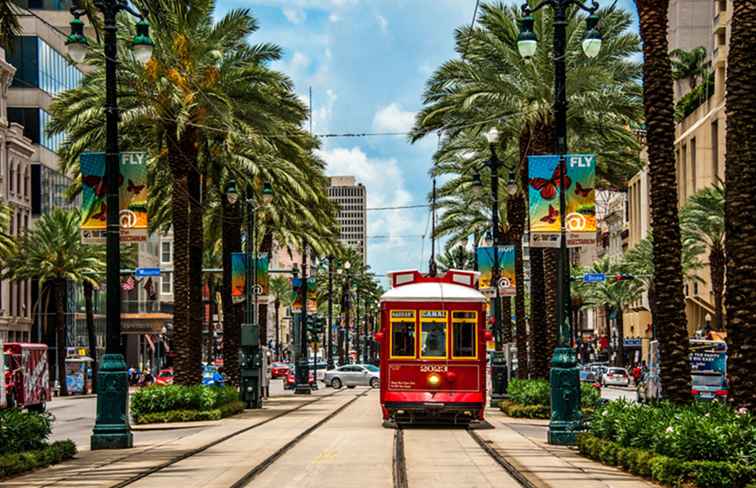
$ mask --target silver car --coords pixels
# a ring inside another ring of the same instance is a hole
[[[368,364],[351,364],[349,365],[344,365],[332,370],[326,371],[324,381],[328,385],[338,390],[343,386],[350,388],[357,386],[369,386],[377,389],[380,385],[380,369],[374,365]]]

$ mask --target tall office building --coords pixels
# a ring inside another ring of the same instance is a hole
[[[366,230],[367,226],[366,209],[366,189],[361,183],[357,183],[354,176],[336,176],[330,178],[330,185],[328,190],[329,198],[338,205],[338,214],[337,219],[340,229],[340,241],[344,244],[357,250],[365,263],[367,258]]]

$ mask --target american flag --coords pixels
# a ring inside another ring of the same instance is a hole
[[[130,291],[134,289],[136,282],[133,276],[128,276],[128,278],[123,282],[122,283],[122,289],[125,291]]]

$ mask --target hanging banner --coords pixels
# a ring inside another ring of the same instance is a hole
[[[534,247],[559,247],[560,236],[559,194],[561,173],[565,171],[567,247],[576,247],[596,244],[595,189],[595,155],[587,154],[566,154],[561,163],[559,155],[528,156],[529,180],[528,190],[530,229],[530,245]]]
[[[125,242],[146,240],[148,228],[147,203],[148,192],[147,183],[147,152],[122,152],[120,156],[120,163],[118,179],[119,185],[119,209],[120,239]],[[80,157],[80,169],[82,184],[82,200],[80,229],[83,243],[101,243],[105,241],[107,210],[106,198],[107,186],[104,180],[106,162],[105,153],[83,153]]]
[[[245,301],[246,297],[246,272],[247,254],[242,252],[235,252],[231,254],[231,282],[232,302],[236,304]],[[265,255],[257,257],[257,269],[256,273],[257,285],[254,291],[258,296],[263,296],[268,294],[269,290],[269,278],[268,274],[269,264],[269,257]]]
[[[515,265],[515,249],[513,245],[498,246],[499,276],[499,287],[501,296],[516,296]],[[482,292],[488,290],[493,294],[493,290],[491,282],[495,259],[494,247],[479,247],[477,250],[478,269],[480,273],[479,282],[479,286]]]

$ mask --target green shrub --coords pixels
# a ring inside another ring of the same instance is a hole
[[[595,388],[589,383],[581,382],[581,406],[583,410],[587,409],[591,410],[595,408],[599,405],[601,397],[601,393],[599,389]]]
[[[679,406],[664,402],[651,405],[644,405],[620,400],[611,402],[600,407],[590,421],[590,432],[597,437],[613,441],[624,447],[634,447],[646,449],[658,454],[686,461],[724,461],[746,465],[756,465],[756,419],[750,414],[739,415],[727,406],[712,402],[697,402],[691,405]]]
[[[525,405],[508,400],[505,400],[500,403],[501,410],[510,417],[520,418],[541,419],[546,419],[550,418],[550,409],[548,405]]]
[[[134,416],[134,423],[139,424],[166,423],[182,422],[205,421],[215,421],[238,413],[244,410],[245,406],[244,402],[235,400],[224,404],[217,408],[206,410],[197,410],[183,409],[171,410],[164,412],[153,412]]]
[[[0,479],[34,469],[51,465],[73,457],[77,453],[75,444],[69,440],[55,442],[37,449],[23,452],[17,452],[0,455]]]
[[[17,409],[0,410],[0,454],[40,449],[45,446],[48,437],[51,431],[51,416],[46,413],[25,412]]]
[[[135,418],[151,413],[157,413],[175,410],[196,410],[203,411],[216,409],[225,404],[238,400],[239,396],[238,392],[234,387],[228,386],[221,387],[197,385],[192,386],[169,385],[165,386],[155,385],[146,388],[142,388],[132,395],[131,402],[131,411]]]
[[[550,405],[550,387],[548,381],[541,379],[512,379],[509,383],[507,389],[508,396],[511,401],[523,405]]]
[[[580,453],[590,458],[607,464],[621,467],[637,475],[647,477],[665,485],[677,487],[682,486],[704,488],[750,488],[756,478],[756,466],[724,461],[687,461],[677,458],[661,455],[639,448],[626,448],[613,441],[601,439],[589,433],[582,433],[577,435],[577,443]]]

